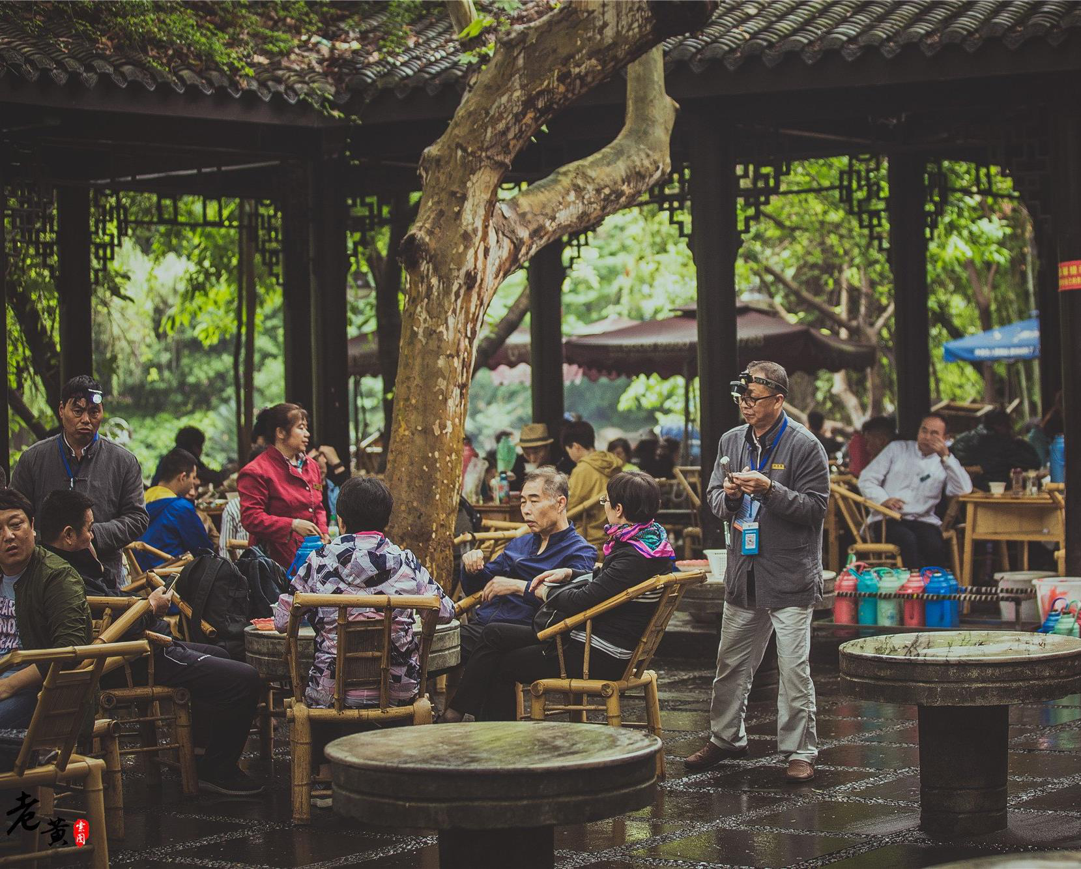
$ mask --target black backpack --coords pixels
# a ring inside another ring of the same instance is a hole
[[[180,597],[191,606],[190,638],[192,642],[218,646],[226,651],[233,660],[244,661],[244,630],[249,623],[249,582],[229,559],[209,555],[198,557],[184,567],[176,582],[176,589]],[[217,631],[214,638],[206,637],[201,624],[204,620]]]
[[[249,589],[249,603],[248,614],[249,618],[265,618],[271,616],[280,595],[288,592],[289,583],[285,569],[257,547],[253,546],[245,550],[235,564],[237,568],[247,580]]]

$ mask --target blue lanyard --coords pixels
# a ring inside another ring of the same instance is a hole
[[[58,436],[58,450],[66,473],[69,479],[69,489],[74,489],[75,483],[75,475],[72,470],[65,451],[64,446],[66,442],[63,434]],[[99,435],[95,433],[94,438],[87,447],[88,448],[98,441]],[[84,451],[84,461],[85,459],[85,449]]]
[[[755,463],[752,446],[748,444],[749,465],[757,471],[761,473],[767,466],[781,438],[786,430],[788,422],[787,415],[785,415],[781,426],[771,445],[767,449],[762,457],[761,461],[756,468]]]

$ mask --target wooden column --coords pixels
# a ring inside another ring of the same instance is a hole
[[[282,269],[283,293],[283,317],[284,397],[286,401],[301,404],[310,411],[313,407],[312,267],[311,183],[308,166],[301,164],[287,166],[282,205],[283,260]]]
[[[74,187],[61,187],[57,189],[58,239],[58,268],[57,287],[59,303],[59,347],[61,367],[60,378],[62,384],[72,377],[83,374],[93,375],[93,357],[91,320],[92,314],[90,200],[89,189]]]
[[[896,363],[898,432],[903,439],[915,439],[921,418],[931,409],[928,293],[924,204],[926,200],[925,177],[925,157],[914,154],[890,154],[888,165],[889,191],[890,261],[894,282],[895,312],[895,359]]]
[[[312,301],[313,359],[314,384],[313,421],[315,442],[333,445],[344,461],[350,454],[347,341],[348,336],[347,285],[348,270],[347,239],[346,159],[343,145],[328,148],[313,167],[312,228]]]
[[[1081,452],[1081,342],[1078,337],[1081,326],[1081,289],[1059,291],[1060,328],[1062,355],[1063,417],[1066,439],[1066,490],[1065,537],[1067,541],[1065,573],[1070,576],[1081,575]],[[1056,200],[1053,215],[1058,263],[1081,261],[1081,115],[1078,111],[1076,100],[1065,99],[1060,103],[1062,110],[1053,114],[1053,145]]]
[[[563,355],[562,344],[561,295],[566,272],[563,263],[563,243],[561,239],[539,250],[530,261],[528,269],[528,282],[530,297],[531,379],[533,421],[546,423],[551,435],[558,440],[564,412]]]
[[[696,270],[697,298],[697,361],[700,397],[701,467],[703,496],[716,461],[719,441],[722,434],[739,423],[740,416],[730,394],[729,382],[737,377],[740,370],[737,343],[735,265],[740,242],[737,225],[737,188],[732,128],[703,120],[692,131],[690,156],[690,193],[692,220],[692,248]],[[713,548],[725,545],[720,524],[703,499],[701,522],[704,547]]]
[[[1053,405],[1056,395],[1062,390],[1062,342],[1058,327],[1059,318],[1058,277],[1055,240],[1052,226],[1040,224],[1036,226],[1036,239],[1038,263],[1036,278],[1036,299],[1040,316],[1041,329],[1040,336],[1040,384],[1041,412],[1046,413]]]
[[[0,468],[3,472],[5,485],[10,478],[9,411],[8,346],[7,311],[7,279],[8,267],[6,255],[6,224],[3,218],[3,208],[0,207],[0,362],[2,376],[0,376]],[[5,171],[7,167],[0,161],[0,205],[6,205]]]

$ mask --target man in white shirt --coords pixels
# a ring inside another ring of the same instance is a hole
[[[864,469],[859,478],[859,489],[865,497],[902,514],[901,521],[886,520],[886,540],[899,546],[904,567],[917,569],[944,564],[946,554],[940,528],[941,521],[934,511],[943,496],[951,497],[971,492],[973,487],[970,477],[946,445],[947,421],[940,415],[933,413],[923,417],[916,441],[893,441]],[[881,515],[873,514],[868,521],[883,521]]]

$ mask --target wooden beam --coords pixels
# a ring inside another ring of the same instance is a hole
[[[1053,225],[1037,224],[1035,228],[1038,264],[1036,276],[1036,294],[1041,326],[1040,333],[1040,357],[1039,361],[1041,410],[1044,414],[1052,407],[1058,394],[1062,388],[1063,365],[1061,336],[1058,328],[1059,312],[1058,274],[1056,256],[1056,245]]]
[[[3,474],[4,486],[10,479],[9,410],[8,344],[7,313],[7,280],[8,268],[6,252],[6,221],[0,218],[0,315],[0,374],[0,450],[0,470]],[[6,204],[6,178],[7,166],[6,161],[0,159],[0,197]]]
[[[533,421],[546,423],[550,436],[558,440],[563,420],[564,402],[561,296],[566,270],[563,264],[563,244],[561,240],[545,246],[533,256],[528,268],[528,284],[530,300],[531,380]]]
[[[58,264],[57,287],[59,302],[59,323],[61,374],[61,385],[73,376],[93,374],[91,255],[90,204],[89,189],[76,187],[61,187],[57,189],[58,239]]]
[[[738,410],[732,401],[728,383],[740,373],[737,347],[735,267],[740,243],[737,227],[736,180],[732,127],[715,125],[709,117],[700,117],[690,145],[690,193],[693,231],[692,244],[696,271],[697,295],[698,366],[700,395],[701,471],[704,491],[712,474],[721,435],[739,423]],[[704,548],[716,548],[725,545],[719,522],[704,503],[701,518]]]
[[[1066,508],[1065,513],[1066,575],[1080,575],[1081,567],[1081,342],[1077,339],[1081,326],[1081,290],[1059,291],[1059,319],[1062,353],[1063,419],[1066,436]],[[1081,116],[1076,109],[1078,94],[1077,88],[1067,88],[1061,106],[1074,108],[1052,113],[1052,148],[1056,198],[1053,214],[1058,263],[1081,261]]]
[[[300,404],[310,411],[313,407],[313,384],[312,283],[313,275],[312,252],[311,179],[308,164],[299,162],[287,165],[284,174],[284,194],[282,199],[283,287],[283,320],[284,396],[286,401]]]
[[[915,439],[920,420],[930,410],[930,360],[927,268],[924,206],[926,199],[925,171],[926,159],[918,155],[896,154],[890,156],[888,165],[890,248],[889,255],[894,282],[895,316],[894,342],[896,363],[898,432],[902,438]]]

